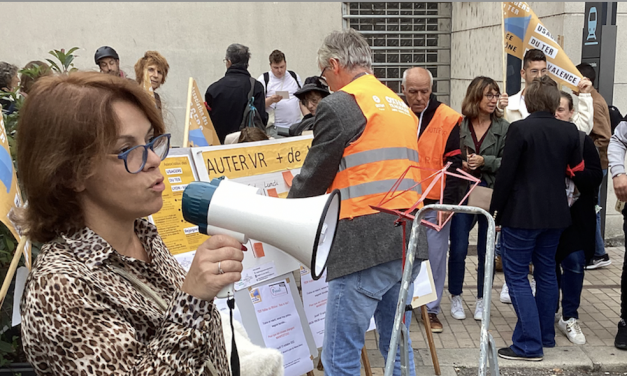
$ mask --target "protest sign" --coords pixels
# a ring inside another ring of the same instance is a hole
[[[530,49],[539,49],[545,53],[547,61],[547,73],[561,86],[566,86],[574,91],[578,91],[577,86],[582,76],[555,38],[541,22],[526,2],[503,2],[503,23],[504,53],[522,60],[526,51]]]
[[[189,81],[185,125],[183,147],[197,147],[215,145],[220,145],[220,142],[204,102],[200,91],[194,79],[190,77]]]
[[[184,220],[181,209],[181,201],[184,189],[190,183],[196,180],[195,170],[189,154],[189,149],[172,149],[169,155],[159,166],[160,171],[164,178],[165,189],[162,194],[163,200],[163,206],[160,211],[152,215],[151,219],[157,227],[164,243],[173,255],[178,255],[193,251],[209,237],[200,233],[197,226]],[[193,258],[192,254],[189,263]]]

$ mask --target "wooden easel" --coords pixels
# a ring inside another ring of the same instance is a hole
[[[439,376],[441,375],[441,372],[438,358],[431,328],[427,310],[426,306],[422,305],[420,308],[423,322],[424,324],[429,348],[434,368],[435,374]]]

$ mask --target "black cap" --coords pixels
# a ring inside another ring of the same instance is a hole
[[[107,46],[103,46],[99,48],[98,48],[95,54],[95,61],[96,65],[99,65],[99,60],[103,59],[101,58],[110,57],[119,60],[119,57],[117,53],[112,47]]]
[[[294,94],[298,99],[303,100],[308,92],[315,91],[320,92],[323,98],[331,94],[330,93],[327,86],[323,84],[320,80],[318,76],[312,76],[314,77],[309,77],[305,80],[305,84],[297,91]]]

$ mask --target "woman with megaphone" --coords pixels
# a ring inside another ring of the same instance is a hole
[[[177,375],[230,375],[220,315],[212,300],[222,288],[241,279],[244,246],[229,236],[214,236],[200,245],[187,275],[167,249],[154,226],[144,218],[162,209],[164,185],[159,166],[168,153],[170,140],[158,110],[147,93],[134,82],[110,75],[79,73],[43,78],[36,83],[21,111],[18,140],[18,163],[20,178],[29,205],[14,212],[13,218],[31,240],[44,244],[28,278],[21,306],[23,344],[28,359],[38,374]]]

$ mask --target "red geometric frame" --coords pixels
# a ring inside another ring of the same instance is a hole
[[[454,176],[458,178],[470,181],[472,184],[468,192],[457,205],[461,205],[462,202],[467,199],[474,188],[480,183],[480,179],[477,178],[458,168],[457,171],[460,173],[449,172],[448,169],[452,162],[448,162],[442,169],[438,170],[415,166],[408,167],[391,188],[377,205],[371,205],[371,208],[383,212],[395,215],[398,217],[397,221],[401,221],[404,219],[414,220],[414,216],[411,214],[424,200],[435,185],[438,180],[444,182],[445,175]],[[409,208],[405,210],[389,209],[384,208],[383,205],[409,191],[434,176],[434,178],[426,189],[421,195],[419,199]],[[430,172],[430,175],[407,189],[397,192],[400,184],[404,179],[411,168],[416,168],[421,170]],[[438,223],[435,224],[422,219],[422,224],[439,232],[446,224],[451,219],[452,215],[442,222],[442,212],[438,212]],[[442,205],[444,184],[440,184],[440,199],[439,203]]]

